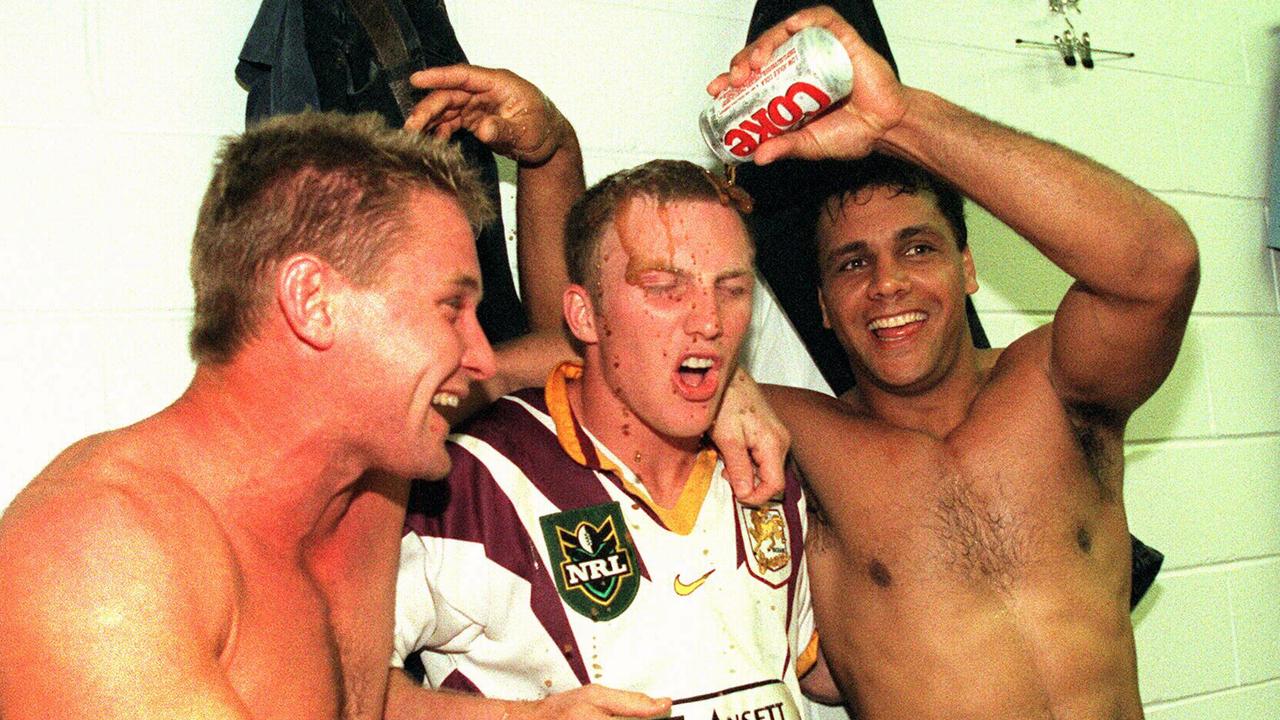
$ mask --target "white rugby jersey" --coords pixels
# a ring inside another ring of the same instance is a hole
[[[806,517],[799,481],[789,473],[784,500],[756,509],[737,505],[713,449],[703,450],[675,509],[654,506],[629,469],[595,440],[572,416],[564,383],[581,373],[580,367],[566,363],[552,375],[545,391],[528,390],[503,398],[449,441],[454,468],[446,484],[416,484],[409,504],[398,579],[395,664],[419,652],[429,686],[466,690],[495,698],[532,700],[592,682],[674,699],[673,718],[800,718],[797,664],[805,672],[817,654],[802,543]],[[428,496],[446,488],[449,496],[442,510]]]

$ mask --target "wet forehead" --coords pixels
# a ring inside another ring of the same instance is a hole
[[[638,197],[630,200],[620,209],[611,227],[603,239],[602,250],[608,256],[618,255],[633,271],[638,264],[647,268],[699,273],[750,272],[754,258],[754,249],[741,216],[734,210],[714,201],[692,200],[676,200],[660,202],[650,197]]]

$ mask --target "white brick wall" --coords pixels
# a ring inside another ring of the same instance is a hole
[[[1280,9],[1273,0],[1159,2],[1085,0],[1078,28],[1090,31],[1095,47],[1136,51],[1134,60],[1101,59],[1096,70],[1066,69],[1052,53],[1015,48],[1013,38],[1046,39],[1061,28],[1042,0],[878,0],[904,78],[1006,122],[1082,150],[1151,188],[1183,212],[1202,243],[1203,283],[1185,345],[1171,379],[1132,423],[1127,502],[1134,531],[1168,553],[1167,570],[1135,617],[1143,697],[1153,720],[1280,719],[1280,305],[1275,258],[1263,249],[1266,150],[1275,127]],[[241,128],[244,96],[232,78],[235,56],[258,5],[256,0],[145,3],[134,0],[56,0],[0,5],[0,181],[0,340],[1,506],[64,445],[85,434],[137,420],[175,398],[191,375],[184,340],[190,305],[185,259],[194,216],[218,136]],[[709,161],[693,127],[705,84],[744,38],[753,0],[453,0],[450,9],[461,43],[476,63],[512,67],[542,86],[579,129],[589,180],[657,155]],[[975,252],[983,287],[976,299],[993,340],[1001,343],[1048,319],[1068,280],[981,211],[973,213]]]

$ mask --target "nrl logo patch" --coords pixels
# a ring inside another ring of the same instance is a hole
[[[552,571],[557,588],[562,598],[574,611],[595,621],[606,621],[617,617],[630,606],[639,588],[640,578],[635,565],[636,554],[627,534],[619,503],[612,502],[590,507],[571,510],[540,517],[540,522],[551,559]]]
[[[788,529],[784,512],[780,503],[773,502],[758,508],[739,506],[740,533],[742,538],[748,567],[752,575],[773,587],[779,587],[789,580],[791,573],[789,566],[791,556]]]

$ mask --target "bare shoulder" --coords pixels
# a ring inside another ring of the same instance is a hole
[[[979,362],[988,382],[994,379],[999,379],[1011,374],[1038,372],[1047,377],[1050,350],[1052,341],[1052,323],[1050,322],[1026,333],[1012,342],[1007,347],[979,350]]]
[[[126,697],[142,673],[172,671],[160,665],[167,648],[186,642],[194,653],[204,647],[216,657],[232,623],[237,578],[230,550],[210,509],[173,474],[136,461],[121,430],[84,440],[67,449],[16,498],[0,520],[0,578],[6,588],[21,588],[21,592],[0,593],[0,636],[6,637],[0,655],[0,696],[7,700],[24,693],[40,696],[48,675],[64,679],[76,675],[91,684],[99,682]],[[183,656],[167,656],[170,663]]]
[[[761,388],[772,409],[787,423],[794,434],[797,426],[823,418],[845,417],[851,420],[862,416],[847,400],[803,388],[766,384],[762,384]]]

